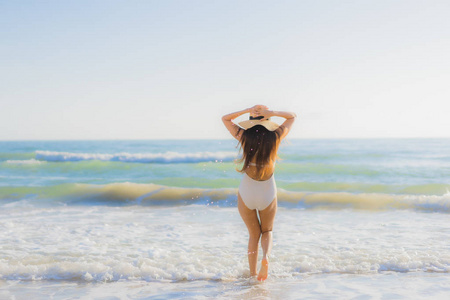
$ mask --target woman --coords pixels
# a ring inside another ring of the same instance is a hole
[[[256,276],[257,270],[258,247],[260,238],[263,252],[261,266],[257,279],[264,282],[268,275],[268,258],[272,245],[272,230],[275,216],[277,209],[276,186],[273,174],[279,145],[281,140],[285,138],[295,121],[296,114],[291,112],[271,111],[265,105],[256,105],[251,108],[228,114],[222,117],[222,121],[233,137],[237,139],[243,152],[240,162],[244,162],[242,169],[238,171],[244,174],[239,187],[238,198],[238,210],[249,231],[248,258],[251,276]],[[246,113],[250,113],[250,119],[242,122],[237,126],[232,120]],[[281,126],[269,120],[273,116],[282,117],[286,119]]]

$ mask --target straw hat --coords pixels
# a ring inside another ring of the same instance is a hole
[[[245,130],[257,125],[261,125],[263,126],[270,131],[275,131],[280,125],[271,121],[270,122],[270,118],[264,118],[264,116],[254,117],[250,116],[249,120],[243,121],[237,124]]]

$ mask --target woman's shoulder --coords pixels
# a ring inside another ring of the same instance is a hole
[[[273,165],[271,164],[275,165],[276,161],[275,160],[271,160],[266,164],[257,164],[254,162],[249,162],[249,165],[252,166],[259,166],[264,167],[268,165]]]

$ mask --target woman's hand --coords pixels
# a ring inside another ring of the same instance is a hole
[[[263,116],[266,120],[266,118],[270,118],[273,114],[273,112],[269,110],[267,106],[263,105],[256,105],[251,108],[250,109],[250,115],[253,117]]]
[[[255,105],[249,109],[250,116],[255,117],[261,116],[265,116],[264,112],[266,112],[267,114],[268,108],[268,107],[264,105]]]

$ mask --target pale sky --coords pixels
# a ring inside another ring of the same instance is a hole
[[[222,115],[257,104],[267,104],[270,109],[294,111],[300,117],[289,135],[293,138],[450,137],[450,1],[379,1],[321,1],[261,1],[231,0],[201,1],[104,1],[0,1],[0,140],[119,139],[158,139],[231,138],[221,121]]]

